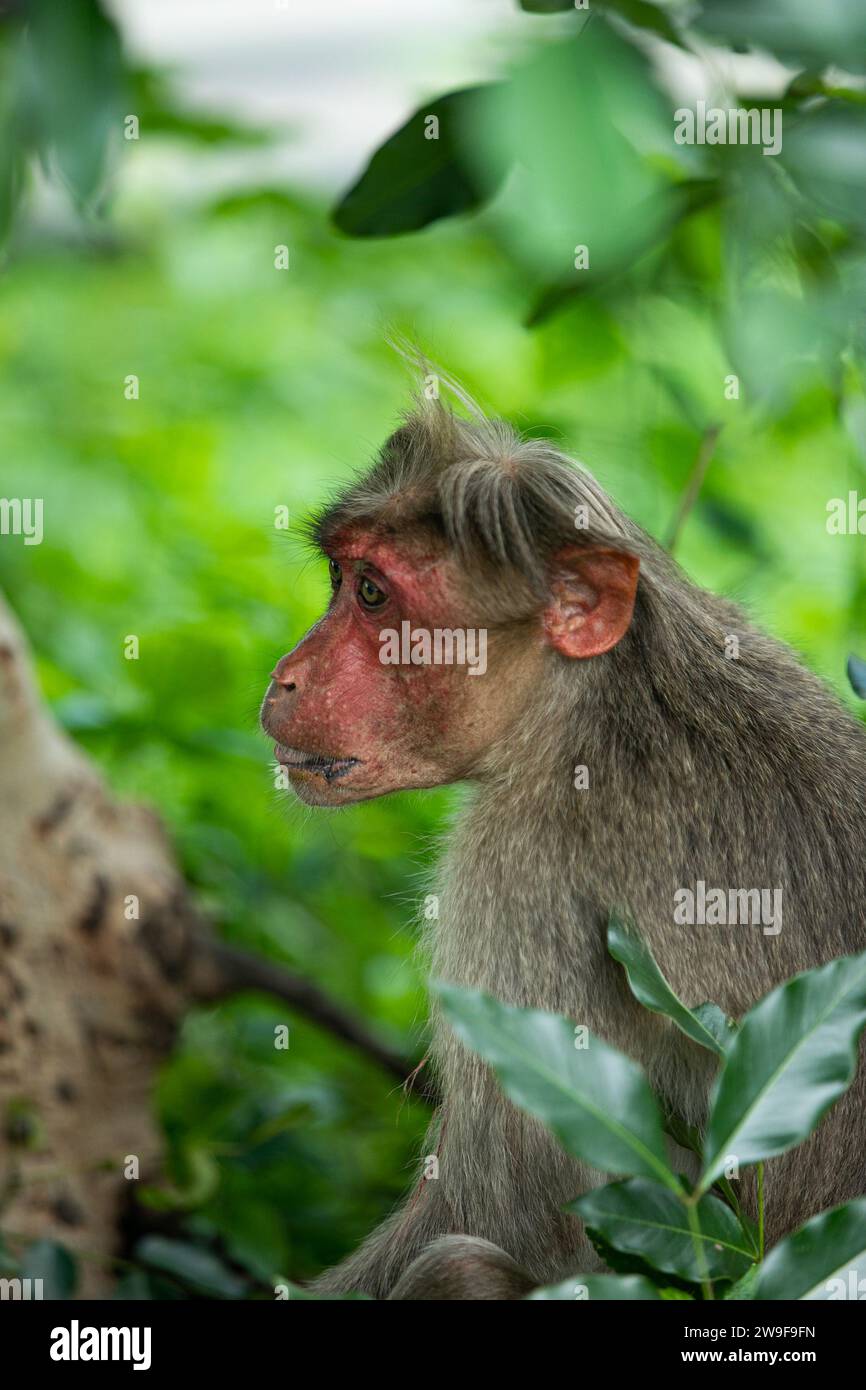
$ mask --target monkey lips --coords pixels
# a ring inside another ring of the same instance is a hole
[[[333,758],[275,744],[274,752],[277,762],[290,773],[302,773],[322,776],[328,784],[343,777],[357,765],[359,760],[355,758]]]

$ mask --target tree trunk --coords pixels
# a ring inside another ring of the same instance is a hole
[[[7,1237],[28,1240],[51,1237],[83,1255],[80,1296],[104,1293],[112,1282],[119,1221],[137,1174],[152,1180],[160,1168],[161,1142],[151,1109],[155,1072],[173,1045],[179,1022],[189,1005],[245,990],[268,991],[402,1080],[421,1070],[382,1043],[361,1020],[302,977],[215,939],[199,914],[177,867],[159,819],[149,808],[116,801],[97,772],[41,706],[21,630],[0,596],[0,1222]],[[417,1089],[426,1100],[435,1099],[422,1080]]]
[[[72,1249],[108,1258],[115,1245],[118,1214],[133,1156],[143,1174],[156,1162],[160,1148],[150,1102],[155,1069],[171,1046],[180,1017],[192,998],[216,988],[208,955],[194,949],[199,922],[157,817],[147,807],[118,804],[89,763],[40,706],[21,632],[0,599],[0,1199],[4,1231],[28,1239],[52,1235]],[[98,1259],[84,1261],[82,1295],[104,1288],[108,1271]]]

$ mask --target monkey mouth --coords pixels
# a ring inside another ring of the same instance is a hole
[[[326,782],[330,783],[343,777],[358,765],[359,760],[355,758],[333,758],[318,754],[314,754],[276,744],[273,752],[278,763],[291,773],[304,773],[322,776]]]

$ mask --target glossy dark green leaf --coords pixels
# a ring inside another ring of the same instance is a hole
[[[866,108],[835,99],[819,102],[814,108],[798,115],[783,138],[782,159],[786,169],[801,190],[808,190],[809,198],[821,215],[844,227],[852,227],[861,233],[866,229],[866,159],[862,156],[866,139]],[[824,259],[836,273],[836,258],[829,256]]]
[[[695,1208],[701,1232],[698,1239],[703,1261],[701,1266],[685,1203],[673,1191],[654,1182],[638,1178],[594,1189],[571,1203],[566,1209],[580,1216],[587,1227],[599,1232],[607,1242],[620,1250],[639,1256],[654,1268],[698,1283],[702,1278],[735,1280],[745,1272],[753,1258],[734,1213],[715,1196],[704,1196]]]
[[[213,1154],[203,1146],[189,1144],[182,1152],[183,1181],[176,1184],[166,1181],[160,1186],[146,1186],[139,1192],[138,1201],[153,1210],[177,1210],[190,1209],[203,1204],[215,1194],[219,1186],[220,1178],[219,1165]]]
[[[780,1300],[862,1300],[866,1294],[866,1196],[816,1216],[800,1229],[776,1245],[763,1262],[752,1293],[755,1299]]]
[[[33,0],[28,10],[28,34],[32,66],[32,102],[59,170],[78,199],[87,202],[100,190],[106,170],[110,139],[121,140],[122,132],[123,67],[120,40],[115,26],[96,0]]]
[[[586,1047],[576,1047],[575,1025],[566,1018],[546,1012],[512,1007],[482,993],[439,983],[437,988],[446,1016],[459,1037],[490,1064],[512,1101],[540,1118],[571,1153],[602,1170],[653,1177],[678,1189],[678,1183],[668,1166],[659,1107],[640,1069],[628,1058],[592,1035]]]
[[[189,1301],[200,1296],[197,1290],[181,1286],[175,1279],[157,1272],[133,1269],[119,1279],[112,1292],[112,1299],[118,1301]]]
[[[753,1263],[742,1277],[725,1292],[725,1298],[732,1301],[740,1301],[751,1300],[754,1296],[754,1289],[761,1267],[760,1263]]]
[[[815,66],[836,63],[848,71],[863,71],[866,64],[866,11],[861,0],[822,0],[818,5],[811,0],[709,0],[703,0],[698,23],[701,29],[732,45],[747,45],[765,49],[779,57]]]
[[[646,152],[672,145],[670,101],[661,93],[648,57],[601,18],[571,30],[566,39],[539,47],[513,71],[496,104],[494,118],[478,124],[478,158],[515,161],[516,177],[497,206],[497,229],[518,260],[535,267],[537,279],[554,281],[565,275],[581,287],[587,277],[611,275],[657,241],[667,213],[667,202],[655,196],[669,185],[669,172]]]
[[[637,28],[654,34],[677,46],[683,46],[682,36],[667,10],[649,0],[606,0],[605,8],[612,11]]]
[[[724,1016],[714,1005],[702,1005],[703,1014],[692,1011],[680,1001],[663,975],[650,950],[633,929],[626,926],[620,918],[612,913],[608,926],[608,948],[612,956],[623,965],[633,994],[646,1008],[670,1018],[684,1033],[701,1046],[721,1056],[724,1049],[718,1035],[723,1030]],[[708,1022],[707,1009],[716,1010]]]
[[[438,219],[475,209],[493,194],[507,171],[507,156],[490,153],[484,164],[471,153],[473,128],[487,120],[499,84],[488,84],[456,91],[426,103],[376,151],[359,180],[342,199],[332,215],[337,228],[356,237],[389,236],[416,230]],[[434,117],[438,125],[438,138],[431,138]]]
[[[860,698],[866,699],[866,661],[852,653],[848,658],[847,669],[848,678],[853,689]]]
[[[646,1279],[661,1292],[662,1288],[675,1287],[689,1294],[693,1293],[696,1287],[693,1281],[682,1281],[675,1276],[658,1271],[646,1260],[635,1254],[620,1250],[611,1244],[595,1229],[586,1229],[587,1237],[601,1262],[601,1268],[607,1272],[631,1276],[636,1275]]]
[[[65,1300],[72,1297],[76,1287],[78,1275],[76,1260],[68,1250],[57,1242],[49,1240],[40,1240],[29,1246],[20,1261],[19,1278],[42,1281],[41,1297],[46,1300]]]
[[[574,301],[603,292],[608,288],[627,283],[627,274],[641,256],[649,255],[662,246],[679,225],[691,216],[718,201],[722,193],[721,185],[713,179],[682,180],[650,196],[643,207],[635,211],[630,226],[620,233],[622,255],[612,260],[602,258],[595,267],[582,271],[572,270],[537,292],[531,307],[525,317],[526,326],[534,327],[548,319],[564,306]]]
[[[722,1052],[726,1050],[736,1035],[737,1025],[735,1021],[729,1018],[725,1014],[715,1003],[706,1002],[696,1006],[690,1011],[700,1026],[712,1034]]]
[[[119,1279],[113,1291],[112,1297],[117,1301],[149,1301],[155,1298],[151,1277],[145,1272],[141,1270],[131,1270]]]
[[[582,10],[577,10],[578,17],[587,23],[594,13],[613,12],[639,29],[651,32],[677,45],[682,45],[682,38],[667,12],[649,0],[594,0]],[[574,0],[518,0],[522,9],[532,14],[574,13],[576,9]]]
[[[564,12],[574,12],[575,8],[574,0],[519,0],[520,8],[528,13],[537,14],[550,14]]]
[[[242,124],[225,118],[186,109],[179,105],[165,76],[149,69],[135,68],[128,73],[130,109],[139,117],[142,132],[149,136],[155,134],[174,137],[205,145],[223,145],[264,146],[274,138],[271,132],[246,124]]]
[[[866,953],[836,960],[791,979],[765,997],[744,1018],[728,1052],[716,1086],[705,1139],[705,1166],[700,1185],[705,1191],[732,1158],[742,1167],[783,1152],[804,1140],[852,1081],[857,1065],[857,1041],[866,1021]]]
[[[145,1264],[169,1274],[194,1289],[214,1298],[241,1299],[248,1287],[247,1282],[229,1270],[221,1260],[209,1250],[184,1241],[149,1235],[139,1242],[134,1255]]]
[[[698,1126],[687,1123],[682,1117],[666,1107],[664,1118],[665,1131],[675,1142],[688,1151],[695,1154],[702,1160],[703,1148],[703,1137]]]
[[[11,226],[23,184],[25,160],[32,138],[22,126],[20,103],[20,75],[22,44],[18,26],[0,29],[0,238],[5,238]]]

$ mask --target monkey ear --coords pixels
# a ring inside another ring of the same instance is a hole
[[[543,614],[544,628],[548,642],[568,658],[586,658],[603,654],[615,646],[625,634],[631,622],[637,589],[639,561],[635,555],[599,547],[575,547],[558,552],[554,560],[550,590],[550,601]]]

